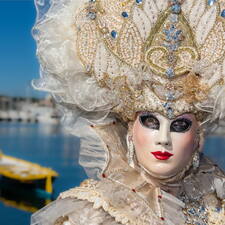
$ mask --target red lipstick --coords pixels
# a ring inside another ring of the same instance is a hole
[[[150,153],[154,155],[156,159],[161,160],[166,160],[170,158],[170,157],[174,155],[168,152],[155,151],[157,152],[152,152]]]

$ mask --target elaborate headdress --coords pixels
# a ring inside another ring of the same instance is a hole
[[[36,87],[52,92],[60,103],[66,106],[67,110],[71,109],[74,118],[80,116],[90,119],[100,119],[112,112],[118,113],[124,120],[133,120],[137,111],[156,111],[165,115],[170,118],[188,112],[192,112],[199,116],[199,120],[212,120],[221,119],[225,113],[225,88],[224,84],[225,70],[225,0],[88,0],[52,0],[51,8],[46,9],[47,13],[43,14],[42,6],[36,1],[39,13],[34,32],[38,47],[37,53],[41,63],[42,79],[35,83]]]

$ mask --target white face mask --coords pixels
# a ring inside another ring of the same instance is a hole
[[[175,175],[181,171],[187,166],[191,159],[193,153],[196,149],[198,145],[197,131],[199,126],[197,120],[193,114],[184,114],[180,116],[173,120],[169,120],[169,119],[157,113],[144,112],[139,114],[134,124],[132,132],[136,155],[139,163],[142,166],[147,170],[153,175],[163,177],[169,177]]]

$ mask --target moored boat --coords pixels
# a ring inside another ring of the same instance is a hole
[[[49,193],[50,195],[53,191],[53,185],[52,185],[54,178],[58,176],[57,172],[50,168],[43,167],[35,163],[34,163],[20,159],[0,153],[0,176],[4,177],[5,178],[17,181],[25,185],[30,185],[34,187],[32,188],[44,188],[45,192]]]

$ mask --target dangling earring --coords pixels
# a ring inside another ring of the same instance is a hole
[[[196,151],[195,152],[193,156],[193,158],[192,165],[195,172],[198,168],[200,164],[200,154],[198,150]]]
[[[194,172],[195,171],[197,170],[200,164],[200,154],[199,150],[200,146],[200,140],[201,136],[200,138],[201,132],[199,128],[196,133],[196,140],[197,146],[195,151],[193,155],[192,164]]]
[[[134,145],[132,140],[132,136],[131,136],[128,134],[126,138],[127,144],[127,154],[128,164],[133,168],[135,167],[134,160],[134,150],[135,152],[134,147]]]

